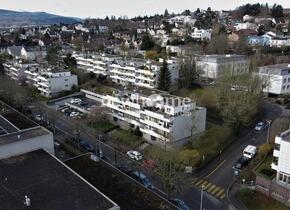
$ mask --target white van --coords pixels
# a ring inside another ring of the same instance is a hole
[[[253,157],[255,156],[257,151],[257,147],[252,145],[248,145],[243,151],[243,156],[249,159],[255,158]]]

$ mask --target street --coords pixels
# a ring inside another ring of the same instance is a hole
[[[261,132],[256,132],[252,127],[244,131],[239,138],[220,154],[221,155],[214,160],[194,176],[199,177],[193,182],[188,184],[187,188],[179,197],[183,199],[190,207],[192,209],[199,209],[201,201],[201,188],[203,187],[204,191],[203,198],[203,209],[232,209],[227,198],[227,190],[234,180],[234,174],[233,165],[242,154],[243,149],[248,145],[258,146],[266,142],[269,124],[267,124]],[[138,163],[129,159],[122,153],[118,152],[113,148],[105,144],[101,143],[96,147],[101,149],[104,156],[105,156],[107,161],[113,165],[126,165],[145,172],[150,178],[158,189],[161,189],[159,177],[155,174],[145,169]],[[266,102],[263,106],[264,115],[261,121],[273,120],[280,116],[290,116],[290,112],[287,110],[283,110],[280,106]],[[55,128],[69,136],[73,137],[73,125],[69,118],[63,115],[55,120]],[[90,131],[84,126],[79,126],[80,134],[80,138],[88,141],[96,146],[97,142],[96,138],[90,134]],[[163,192],[156,190],[157,193],[164,196]],[[46,110],[47,109],[46,105],[44,105]]]

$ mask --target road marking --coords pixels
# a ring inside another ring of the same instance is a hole
[[[221,188],[217,186],[217,187],[210,193],[214,195],[215,193],[221,189]]]
[[[207,189],[213,185],[213,184],[209,182],[206,186],[205,184],[204,190],[207,191]]]
[[[206,191],[210,193],[217,187],[215,184],[214,184]]]
[[[223,194],[225,193],[224,190],[225,189],[221,189],[216,193],[215,197],[219,197]]]
[[[224,193],[219,197],[221,200],[225,198],[226,194],[225,196],[225,193]]]
[[[209,181],[203,180],[203,182],[202,182],[197,186],[200,187],[201,189],[201,187],[206,185],[208,182]]]
[[[227,160],[223,160],[215,169],[206,176],[204,177],[205,179],[209,177],[210,176],[222,166],[226,161]]]
[[[200,186],[198,185],[200,184],[205,180],[201,179],[193,184],[196,186]]]

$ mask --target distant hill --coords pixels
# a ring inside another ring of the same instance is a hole
[[[0,9],[0,27],[22,26],[33,25],[41,25],[58,24],[60,23],[69,24],[81,21],[81,19],[77,18],[69,17],[65,17],[47,13],[43,12],[20,12],[16,11],[4,10]]]

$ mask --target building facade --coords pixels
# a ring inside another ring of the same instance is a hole
[[[140,90],[130,91],[121,91],[111,89],[113,90],[107,90],[106,93],[102,93],[94,91],[82,90],[86,97],[96,101],[101,102],[104,107],[108,108],[108,113],[114,122],[126,128],[138,129],[143,133],[143,138],[151,142],[173,143],[181,140],[185,140],[191,136],[199,134],[205,130],[206,116],[206,109],[202,107],[198,107],[195,102],[190,101],[189,99],[176,97],[163,92],[149,91],[145,92]]]
[[[264,84],[265,84],[265,87],[263,91],[266,93],[279,95],[284,94],[288,94],[290,91],[290,64],[275,64],[277,65],[272,65],[264,66],[260,67],[259,70],[258,74],[261,79],[262,79]]]
[[[237,55],[232,54],[228,55],[207,55],[200,57],[196,63],[197,67],[197,68],[201,73],[201,77],[209,79],[217,79],[224,71],[228,71],[232,74],[239,74],[244,73],[249,71],[249,60],[246,56],[242,55]]]

